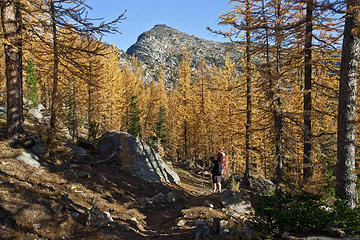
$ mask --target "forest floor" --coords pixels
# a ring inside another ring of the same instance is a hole
[[[196,220],[201,219],[223,218],[222,212],[215,209],[220,205],[219,194],[211,194],[211,187],[208,175],[200,175],[192,170],[184,170],[178,166],[172,166],[182,181],[178,184],[156,183],[148,183],[132,176],[127,172],[119,170],[116,161],[97,165],[78,164],[71,162],[71,157],[60,139],[49,145],[50,157],[40,160],[41,168],[31,167],[15,158],[24,150],[11,148],[8,140],[0,139],[0,239],[129,239],[133,240],[142,239],[194,239]],[[78,217],[95,206],[102,211],[109,211],[115,222],[99,227],[91,227],[85,224],[85,220]],[[161,201],[148,204],[145,200],[151,198],[160,193],[165,195],[173,191],[174,201]],[[214,210],[204,206],[204,200],[208,200],[215,205]],[[220,236],[213,239],[235,239],[230,236]],[[187,220],[179,224],[181,218]],[[3,120],[0,127],[5,128]]]

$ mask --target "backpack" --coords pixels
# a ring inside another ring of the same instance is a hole
[[[225,157],[225,154],[223,153],[221,153],[222,155],[219,165],[219,173],[222,173],[219,175],[225,175],[227,171],[228,167],[228,163]]]

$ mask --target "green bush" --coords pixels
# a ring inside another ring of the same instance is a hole
[[[236,182],[235,175],[232,175],[231,178],[229,185],[229,188],[233,190],[238,190],[239,188],[239,184],[240,184],[237,180]]]
[[[358,207],[354,209],[350,209],[347,205],[346,201],[338,200],[334,205],[334,211],[335,217],[333,222],[333,226],[334,225],[340,228],[345,229],[346,233],[349,234],[359,237],[360,237],[360,207]]]
[[[25,68],[25,82],[26,86],[25,90],[26,98],[31,101],[33,107],[36,107],[39,103],[39,97],[38,92],[40,88],[39,87],[39,80],[36,75],[35,69],[35,65],[32,59],[29,59],[26,67]]]
[[[320,197],[312,194],[306,193],[299,194],[297,195],[285,192],[277,191],[271,195],[261,196],[256,202],[254,207],[255,209],[255,216],[253,220],[260,230],[272,235],[280,235],[286,231],[297,233],[302,233],[309,232],[316,229],[321,229],[327,226],[333,217],[334,214],[321,208]]]
[[[327,227],[338,227],[344,229],[347,234],[351,234],[356,236],[360,236],[360,208],[354,209],[354,210],[347,207],[346,202],[342,201],[338,201],[331,205],[324,203],[319,195],[310,194],[305,192],[297,194],[293,194],[288,192],[277,191],[272,194],[260,196],[260,198],[256,200],[254,205],[255,211],[255,215],[252,220],[261,232],[275,236],[280,235],[286,231],[294,233],[306,233],[317,232]]]

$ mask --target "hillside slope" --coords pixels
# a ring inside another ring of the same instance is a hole
[[[47,145],[50,151],[50,156],[39,160],[41,167],[33,167],[15,158],[25,150],[21,148],[12,148],[8,139],[0,139],[0,239],[144,239],[166,239],[171,240],[192,239],[194,235],[194,226],[199,213],[197,208],[188,212],[194,211],[184,225],[178,225],[183,210],[197,204],[203,205],[204,199],[211,199],[217,195],[210,195],[211,186],[208,175],[200,175],[191,170],[186,170],[173,166],[181,179],[181,183],[177,184],[161,183],[150,183],[134,177],[128,172],[119,169],[119,162],[111,161],[104,164],[93,165],[75,162],[63,141],[59,140]],[[110,212],[113,221],[107,224],[93,222],[98,219],[90,213],[98,209],[102,212]],[[0,118],[0,130],[5,128],[5,122]],[[27,132],[31,131],[31,126],[27,125]],[[221,211],[214,214],[221,216]],[[206,208],[200,212],[207,212]]]

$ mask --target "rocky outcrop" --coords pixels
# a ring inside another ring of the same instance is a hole
[[[239,192],[232,190],[227,189],[223,192],[222,192],[220,196],[220,200],[223,205],[228,213],[232,216],[237,218],[240,217],[246,218],[246,217],[251,215],[254,211],[254,210],[250,201]]]
[[[166,74],[166,80],[171,81],[176,78],[176,73],[174,70],[180,62],[185,47],[191,55],[195,66],[201,58],[204,58],[207,63],[215,63],[216,65],[220,65],[224,64],[226,54],[229,54],[230,58],[237,59],[242,55],[241,51],[235,49],[235,43],[226,43],[206,40],[179,31],[163,24],[161,25],[156,25],[150,30],[142,34],[138,37],[137,42],[127,49],[126,53],[129,55],[134,55],[146,64],[148,72],[156,77],[157,71],[157,66],[162,66],[162,67]]]
[[[133,176],[138,177],[148,182],[163,182],[178,183],[180,180],[176,172],[171,169],[161,158],[159,154],[139,139],[127,133],[118,131],[109,131],[100,138],[97,148],[97,154],[106,156],[115,153],[118,159],[121,163],[121,167],[125,170],[129,170]]]

